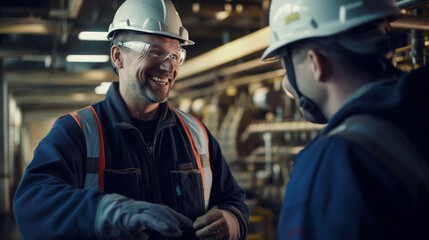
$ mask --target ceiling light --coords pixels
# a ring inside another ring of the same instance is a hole
[[[190,112],[191,107],[192,103],[192,100],[189,98],[182,98],[180,99],[179,100],[179,109],[185,112]]]
[[[110,88],[111,82],[102,82],[99,86],[95,87],[95,93],[101,95],[103,95],[107,93],[109,86]]]
[[[22,58],[23,61],[29,61],[44,62],[45,68],[49,68],[51,66],[52,62],[52,57],[49,55],[24,55]]]
[[[108,62],[109,60],[109,56],[107,55],[69,55],[66,57],[66,61],[69,62]]]
[[[205,99],[201,98],[199,98],[195,100],[192,103],[191,108],[193,113],[196,114],[201,114],[203,110],[203,108],[206,104],[206,103]]]
[[[192,8],[193,13],[198,13],[200,9],[200,4],[198,3],[193,3]]]
[[[236,4],[236,9],[237,13],[242,13],[243,11],[243,5],[241,4]]]
[[[232,5],[228,3],[224,5],[224,7],[225,11],[230,12],[232,11]]]
[[[100,41],[108,41],[107,36],[108,32],[103,32],[87,31],[83,31],[79,33],[78,38],[81,40]]]
[[[221,12],[217,12],[216,15],[215,14],[217,20],[220,21],[221,21],[227,18],[228,16],[229,18],[230,12],[224,11],[219,11]]]

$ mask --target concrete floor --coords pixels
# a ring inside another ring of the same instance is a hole
[[[13,216],[7,215],[0,215],[0,240],[21,240],[23,239],[19,232],[14,219]]]

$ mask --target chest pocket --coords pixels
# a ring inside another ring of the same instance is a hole
[[[84,188],[97,187],[104,191],[105,156],[103,136],[100,122],[96,112],[92,106],[89,106],[80,110],[69,113],[74,118],[81,128],[85,137],[87,153],[86,170]],[[204,193],[203,193],[205,209],[207,210],[209,202],[210,193],[212,184],[212,172],[210,166],[210,162],[208,149],[208,138],[206,130],[200,121],[194,117],[181,111],[170,108],[178,117],[184,127],[195,157],[203,186]]]
[[[191,144],[192,149],[195,157],[202,180],[203,185],[204,197],[204,205],[206,211],[208,208],[213,176],[211,171],[209,155],[208,148],[208,138],[207,133],[204,127],[200,121],[194,117],[190,115],[179,110],[176,110],[170,107],[171,110],[177,115],[181,122],[185,130]]]

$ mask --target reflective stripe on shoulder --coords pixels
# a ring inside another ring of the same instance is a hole
[[[104,144],[101,127],[98,117],[95,111],[92,106],[89,106],[80,110],[70,113],[71,116],[75,118],[75,119],[82,129],[85,138],[87,154],[86,163],[86,173],[84,185],[84,188],[94,187],[98,187],[102,190],[104,190],[104,175],[105,163]],[[79,122],[76,116],[77,115],[80,121]]]
[[[209,202],[213,176],[211,171],[209,153],[208,140],[208,136],[206,131],[204,127],[200,121],[194,117],[186,113],[179,110],[176,110],[170,107],[171,110],[176,113],[185,129],[192,146],[195,157],[196,158],[198,167],[202,177],[204,192],[205,207],[207,211]]]

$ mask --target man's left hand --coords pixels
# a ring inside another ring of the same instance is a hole
[[[238,240],[240,236],[240,229],[238,221],[234,215],[228,211],[219,209],[215,207],[210,209],[205,215],[199,216],[193,224],[193,228],[197,230],[195,236],[203,240],[219,239],[232,240]]]

